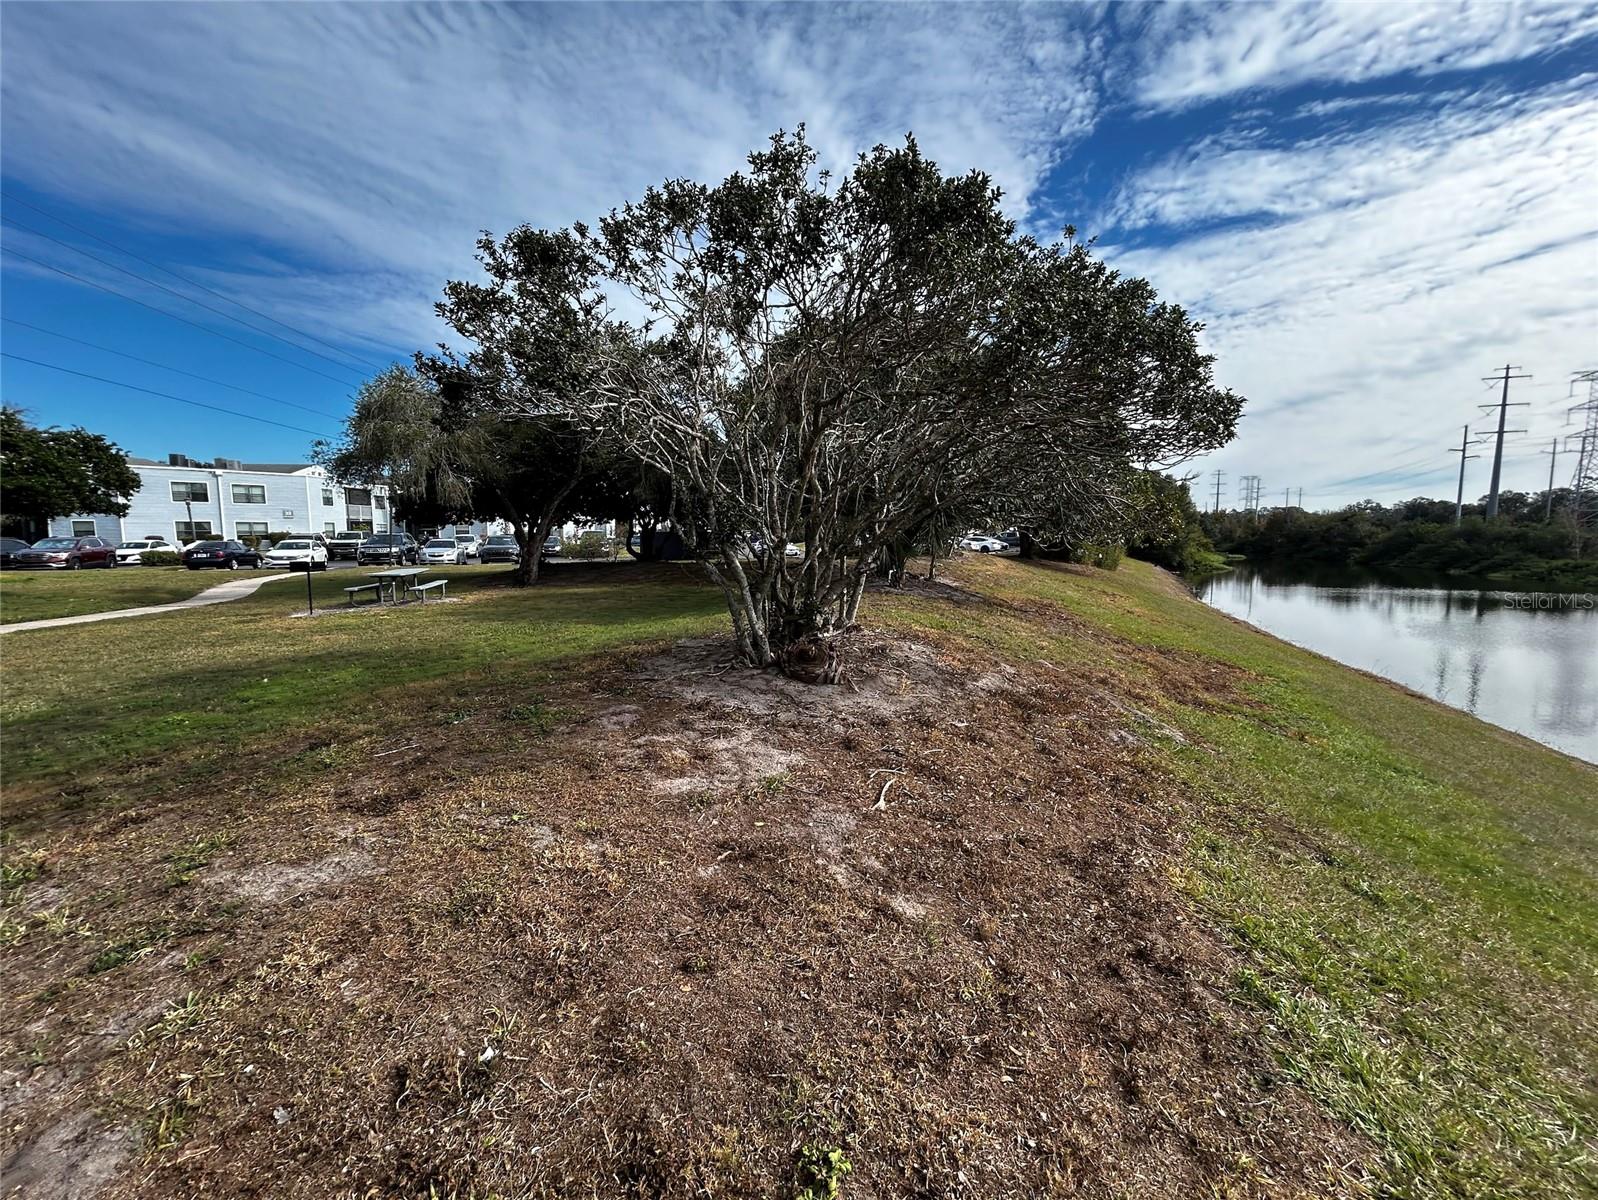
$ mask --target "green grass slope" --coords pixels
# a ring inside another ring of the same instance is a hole
[[[1242,681],[1234,693],[1156,697],[1157,715],[1182,735],[1160,739],[1151,756],[1203,800],[1182,886],[1228,930],[1251,962],[1235,985],[1268,1013],[1289,1070],[1332,1110],[1374,1139],[1383,1157],[1381,1193],[1399,1196],[1571,1196],[1595,1194],[1593,1048],[1598,1045],[1598,769],[1257,631],[1198,603],[1165,573],[1132,561],[1113,574],[1007,561],[965,563],[960,572],[968,587],[1007,602],[1003,610],[889,604],[895,621],[932,626],[1103,677],[1112,693],[1139,690],[1148,654],[1185,656],[1234,668]],[[1050,609],[1073,617],[1063,624],[1039,620]]]

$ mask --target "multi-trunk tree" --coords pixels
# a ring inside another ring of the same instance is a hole
[[[1118,490],[1136,466],[1171,462],[1227,440],[1241,401],[1214,385],[1193,324],[1179,308],[1159,303],[1146,281],[1117,276],[1080,245],[1046,247],[1016,233],[985,175],[944,176],[911,141],[866,155],[833,187],[800,132],[750,157],[750,168],[715,187],[671,180],[601,221],[591,244],[606,273],[648,316],[627,338],[602,341],[590,389],[573,398],[547,397],[545,409],[585,420],[673,478],[674,521],[727,596],[739,654],[755,666],[777,663],[823,679],[836,673],[832,636],[854,622],[868,575],[955,514],[979,511],[1038,528],[1108,518],[1122,507]]]
[[[474,347],[456,364],[500,413],[603,449],[657,475],[674,530],[726,595],[739,657],[823,681],[837,676],[836,634],[854,624],[868,577],[899,572],[911,546],[945,538],[965,521],[1021,526],[1045,540],[1108,528],[1132,509],[1137,469],[1171,464],[1229,439],[1242,402],[1214,384],[1194,323],[1141,280],[1120,277],[1073,240],[1050,246],[1018,234],[986,175],[945,176],[913,142],[864,154],[841,181],[822,173],[803,133],[778,135],[739,172],[714,186],[672,179],[587,228],[548,233],[525,227],[478,244],[486,282],[451,282],[439,312]]]

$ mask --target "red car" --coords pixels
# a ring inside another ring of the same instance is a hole
[[[18,552],[12,558],[12,565],[21,568],[60,569],[77,569],[96,566],[111,569],[117,565],[114,542],[97,537],[48,537],[34,544],[30,549]]]

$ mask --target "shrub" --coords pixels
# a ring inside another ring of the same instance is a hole
[[[562,541],[562,556],[568,558],[590,560],[606,557],[608,553],[604,535],[594,532],[587,532],[577,539]]]
[[[141,565],[154,566],[171,566],[180,564],[180,557],[176,552],[162,551],[145,551],[140,553],[139,560]]]
[[[1124,547],[1119,544],[1099,544],[1089,543],[1082,546],[1071,553],[1070,561],[1112,571],[1118,569],[1124,553]]]

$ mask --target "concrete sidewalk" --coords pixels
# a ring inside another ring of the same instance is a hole
[[[266,583],[295,577],[293,572],[241,579],[233,579],[183,600],[165,604],[0,625],[0,634],[59,627],[168,612],[232,601],[250,595]]]

